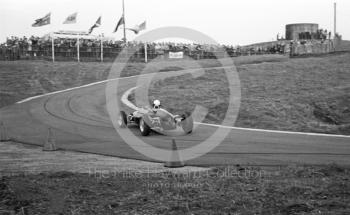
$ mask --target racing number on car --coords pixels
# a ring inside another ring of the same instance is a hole
[[[161,126],[160,117],[154,117],[156,118],[151,118],[151,122],[154,128],[155,127],[159,127],[160,129]]]

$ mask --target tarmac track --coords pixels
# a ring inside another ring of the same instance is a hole
[[[42,145],[47,137],[47,130],[50,126],[53,130],[57,146],[62,149],[122,157],[142,160],[155,161],[135,151],[127,144],[123,140],[116,131],[113,126],[106,108],[106,83],[97,84],[36,98],[22,103],[13,105],[0,109],[1,119],[5,124],[12,139],[22,142],[38,145]],[[332,136],[285,133],[281,133],[247,130],[232,128],[224,128],[230,130],[229,134],[220,145],[210,152],[198,158],[185,162],[190,165],[208,166],[219,165],[276,165],[303,164],[321,164],[336,163],[346,165],[350,165],[350,138],[345,136]],[[192,134],[176,138],[177,145],[180,149],[193,146],[203,141],[215,131],[216,127],[200,124]],[[170,149],[171,137],[155,134],[148,137],[141,137],[136,127],[128,128],[137,136],[155,148]],[[137,77],[130,77],[119,81],[117,98],[120,98],[124,92],[136,85]]]

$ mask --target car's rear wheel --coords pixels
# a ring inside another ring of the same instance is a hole
[[[139,128],[142,136],[148,136],[150,134],[151,130],[149,126],[145,123],[144,119],[141,118],[139,124]]]
[[[120,128],[125,128],[127,125],[127,116],[125,112],[124,111],[120,111],[120,112],[118,120],[118,124]]]

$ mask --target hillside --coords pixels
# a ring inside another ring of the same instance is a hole
[[[343,40],[339,46],[338,48],[337,46],[337,51],[350,51],[350,41],[348,40]]]

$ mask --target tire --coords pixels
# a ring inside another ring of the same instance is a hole
[[[120,111],[119,117],[118,120],[118,124],[120,128],[124,128],[127,127],[127,116],[125,112],[124,111]]]
[[[185,133],[188,134],[192,133],[193,127],[193,120],[192,116],[188,116],[190,117],[186,117],[181,123],[181,126]]]
[[[151,130],[150,128],[146,123],[143,118],[141,118],[139,124],[139,128],[142,136],[148,136],[150,134]]]

